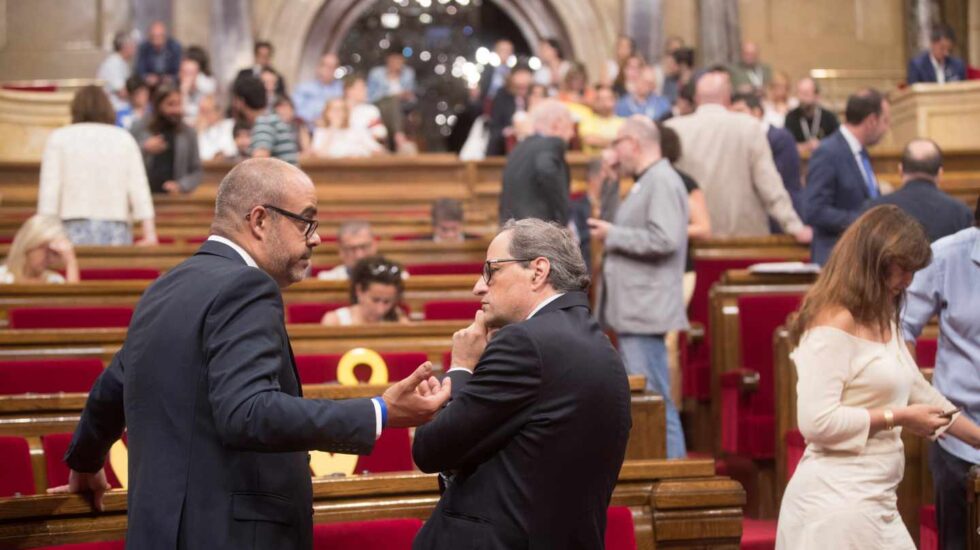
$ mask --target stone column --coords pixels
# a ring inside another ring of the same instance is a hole
[[[250,14],[251,14],[250,0],[212,0],[210,14],[210,47],[212,71],[220,90],[226,90],[239,69],[252,63],[253,34]],[[287,82],[294,86],[295,82]]]
[[[131,0],[131,11],[133,18],[133,28],[139,31],[141,39],[145,39],[148,28],[154,21],[162,21],[167,24],[168,28],[172,30],[173,22],[173,7],[172,0]]]
[[[721,63],[727,64],[737,61],[740,51],[740,33],[738,3],[731,0],[700,0],[700,46],[699,65],[706,66]]]
[[[662,53],[662,48],[664,39],[662,9],[661,0],[625,0],[623,8],[624,23],[623,28],[625,34],[633,38],[636,43],[638,53],[651,62],[658,60]]]

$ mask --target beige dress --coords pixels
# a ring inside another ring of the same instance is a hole
[[[808,444],[805,453],[786,489],[779,514],[776,548],[784,550],[829,549],[863,549],[914,550],[915,546],[898,512],[896,490],[904,471],[904,449],[900,438],[901,428],[880,431],[870,437],[870,409],[899,408],[912,404],[933,404],[949,410],[954,407],[924,379],[894,326],[889,343],[879,343],[857,337],[836,328],[821,326],[807,331],[793,355],[798,375],[798,425]]]

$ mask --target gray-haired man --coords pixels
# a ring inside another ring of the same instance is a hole
[[[667,412],[667,458],[683,458],[686,454],[683,431],[675,404],[671,401],[665,335],[668,331],[686,329],[688,325],[684,305],[682,283],[687,245],[688,201],[686,190],[680,177],[661,155],[659,130],[646,116],[632,116],[624,123],[613,143],[621,173],[633,176],[637,181],[619,208],[613,223],[597,219],[589,219],[592,238],[605,243],[603,282],[599,294],[599,313],[601,322],[615,331],[628,371],[646,376],[648,389],[664,396]]]

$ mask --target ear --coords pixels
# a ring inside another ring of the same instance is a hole
[[[258,240],[263,240],[269,228],[271,221],[266,209],[261,206],[254,206],[247,217],[250,233]]]
[[[547,258],[539,257],[531,262],[530,266],[533,272],[532,275],[532,287],[536,290],[541,288],[548,284],[548,277],[550,274],[550,262]]]

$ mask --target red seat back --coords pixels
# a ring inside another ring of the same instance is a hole
[[[446,263],[434,263],[412,264],[406,267],[407,271],[412,275],[474,275],[474,285],[476,282],[476,277],[481,275],[484,265],[482,262],[448,262]]]
[[[0,497],[4,498],[18,495],[35,495],[35,487],[29,445],[25,439],[18,437],[0,437],[0,483]]]
[[[64,460],[64,456],[70,444],[73,433],[60,433],[58,434],[46,434],[41,437],[45,461],[48,487],[54,487],[67,484],[69,479],[69,469]],[[122,486],[107,459],[105,466],[105,471],[108,482],[114,488],[121,488]]]
[[[0,361],[0,393],[9,395],[30,393],[88,392],[95,380],[103,371],[102,361],[96,358],[88,359],[75,358],[77,359],[51,359],[24,361]]]
[[[394,519],[318,524],[313,527],[313,550],[410,550],[414,539],[422,525],[422,520],[413,518],[409,519]]]
[[[82,281],[91,280],[153,280],[160,276],[160,270],[149,268],[85,268],[80,270],[80,277]]]
[[[129,307],[32,307],[28,308],[13,308],[8,311],[9,326],[13,329],[59,329],[82,328],[124,328],[128,326],[133,313],[133,308]]]
[[[408,428],[385,429],[381,436],[376,442],[371,454],[359,457],[356,468],[356,473],[406,472],[414,470],[414,464],[412,459],[411,442]]]
[[[607,522],[605,534],[605,546],[606,550],[636,550],[637,547],[635,535],[635,530],[632,513],[628,507],[622,506],[616,506],[607,508]]]
[[[434,301],[426,302],[423,307],[423,312],[425,320],[472,320],[477,312],[481,309],[481,302],[470,300],[460,301]]]
[[[333,303],[310,303],[290,304],[286,306],[286,323],[313,324],[319,324],[326,313],[330,311],[344,307],[349,304],[342,302],[337,302]]]
[[[343,354],[313,354],[308,355],[297,355],[295,358],[301,382],[305,384],[318,384],[336,382],[337,378],[337,366]],[[427,360],[427,355],[422,352],[384,352],[380,354],[388,368],[389,381],[393,382],[403,379],[411,374],[416,368]],[[367,381],[367,369],[362,371],[360,367],[355,367],[355,374],[359,380]]]
[[[755,458],[773,458],[775,450],[775,403],[773,337],[776,329],[785,323],[788,316],[800,307],[803,295],[798,293],[773,293],[740,296],[737,300],[739,311],[740,344],[742,356],[742,366],[760,373],[758,389],[743,401],[745,405],[738,415],[748,423],[739,427],[739,451]]]
[[[935,366],[936,361],[937,347],[938,343],[936,338],[919,338],[916,342],[916,361],[920,368],[930,368]]]

